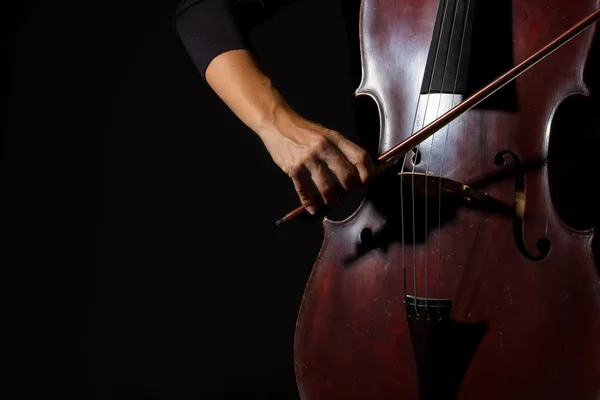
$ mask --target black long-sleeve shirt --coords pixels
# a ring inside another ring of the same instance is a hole
[[[300,0],[183,0],[175,12],[174,27],[193,62],[204,79],[206,68],[215,57],[226,51],[236,49],[252,49],[249,34],[252,27],[264,20],[273,16],[276,11]],[[585,166],[581,168],[582,173],[589,174],[591,180],[599,173],[598,168],[599,164],[593,162],[599,148],[598,131],[600,124],[600,113],[592,113],[585,118],[584,126],[578,125],[578,129],[584,129],[585,133],[578,137],[581,143],[578,147],[584,152],[579,158]],[[345,0],[341,3],[343,8],[349,7],[343,12],[349,20],[348,25],[350,37],[358,39],[358,6],[361,0]],[[589,67],[590,72],[595,71],[594,67],[599,64],[600,52],[596,51]],[[360,65],[356,63],[353,73],[355,81],[359,82],[361,74]],[[590,79],[590,83],[597,91],[600,81],[595,74]],[[351,40],[350,44],[356,46],[352,54],[358,54],[358,40]],[[597,98],[592,108],[600,103]],[[596,214],[600,219],[600,211]],[[580,181],[585,183],[587,178]]]
[[[239,49],[252,49],[249,37],[250,30],[257,24],[273,16],[275,12],[299,0],[183,0],[175,12],[174,27],[196,67],[204,79],[206,69],[211,61],[220,54],[230,50]]]

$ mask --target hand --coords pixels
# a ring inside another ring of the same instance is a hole
[[[292,180],[303,206],[313,215],[318,204],[313,195],[312,184],[315,185],[323,203],[328,205],[336,202],[346,192],[365,183],[373,177],[373,166],[367,152],[338,133],[306,119],[296,113],[286,102],[269,78],[260,69],[252,54],[248,50],[240,49],[225,52],[215,58],[206,69],[206,80],[218,95],[241,120],[260,137],[275,162]]]
[[[284,116],[279,118],[268,134],[261,135],[267,149],[275,162],[292,180],[296,191],[302,204],[309,213],[314,214],[317,207],[317,202],[314,197],[311,183],[314,183],[324,204],[330,205],[336,203],[345,193],[359,187],[372,178],[373,164],[366,151],[337,132],[310,121],[292,112],[287,111]]]

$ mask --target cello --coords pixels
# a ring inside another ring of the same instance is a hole
[[[568,98],[591,94],[583,79],[595,29],[593,24],[600,18],[600,0],[362,0],[360,12],[360,46],[363,78],[355,94],[372,99],[379,112],[379,171],[354,213],[339,222],[323,217],[324,240],[308,280],[298,314],[294,342],[294,365],[299,393],[303,400],[451,400],[549,399],[600,400],[600,274],[591,249],[594,230],[577,230],[564,220],[555,205],[561,194],[552,186],[552,167],[561,158],[556,119]],[[303,213],[301,206],[277,222],[286,222]]]

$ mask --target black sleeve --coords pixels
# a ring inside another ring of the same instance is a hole
[[[264,0],[183,0],[177,9],[173,23],[174,28],[197,69],[205,80],[205,71],[211,61],[220,54],[227,51],[237,49],[252,49],[249,37],[249,32],[255,25],[273,14],[286,1],[278,0],[279,6],[272,6]]]

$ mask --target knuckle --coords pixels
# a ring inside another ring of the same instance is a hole
[[[323,194],[328,197],[331,197],[335,195],[335,187],[331,184],[325,184],[324,186],[323,184],[322,190]]]
[[[358,153],[358,160],[361,164],[366,165],[369,163],[370,158],[367,152],[366,151],[361,149]]]
[[[350,184],[351,183],[356,179],[357,175],[356,171],[352,170],[347,170],[341,175],[340,180],[340,181],[346,184]]]
[[[311,145],[312,150],[317,152],[321,152],[327,149],[328,145],[328,141],[325,137],[321,136],[317,136],[313,139],[312,143],[312,147]]]
[[[339,132],[335,130],[329,129],[328,131],[329,135],[335,137],[339,139],[343,137],[340,132]]]
[[[288,175],[292,177],[296,177],[299,175],[301,166],[297,164],[293,164],[286,167],[285,171]]]
[[[306,204],[310,204],[310,198],[308,195],[307,191],[301,186],[300,186],[296,188],[296,190],[297,194],[301,202],[306,205]]]
[[[310,165],[313,160],[314,162],[315,155],[311,152],[307,152],[300,157],[299,156],[298,163],[298,167],[300,170],[303,166],[307,166]]]
[[[339,147],[339,146],[347,143],[347,140],[345,136],[344,136],[339,132],[334,130],[330,130],[328,133],[327,137]]]

